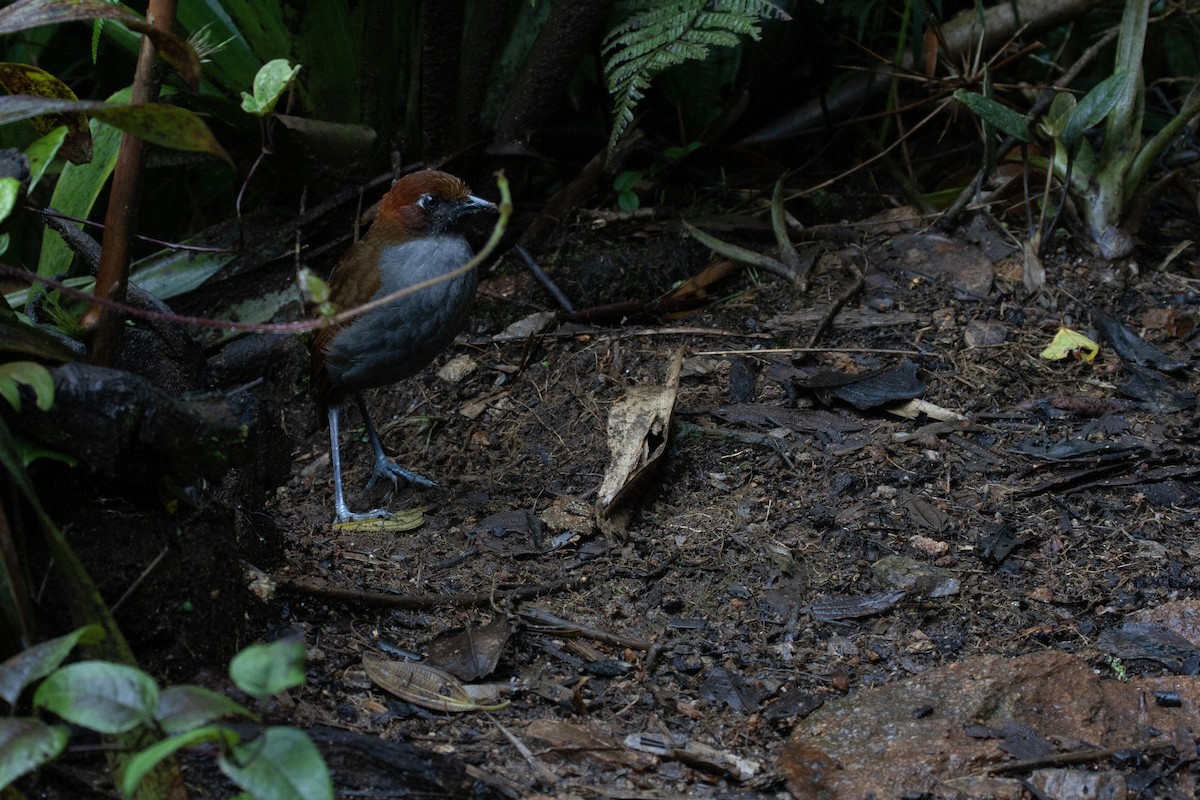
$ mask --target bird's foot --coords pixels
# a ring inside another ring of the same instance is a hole
[[[407,532],[417,529],[423,524],[426,508],[422,507],[404,509],[395,513],[378,508],[364,513],[353,513],[343,507],[339,512],[333,524],[333,528],[340,531],[364,530],[381,533],[385,532],[400,533]]]
[[[430,488],[439,488],[438,484],[431,480],[401,467],[396,464],[390,459],[386,457],[377,457],[375,461],[370,479],[366,485],[366,489],[370,490],[380,477],[385,477],[391,481],[394,488],[398,486],[398,482],[401,478],[409,484]]]
[[[352,512],[347,508],[341,508],[336,511],[334,523],[335,527],[353,526],[358,523],[386,520],[392,518],[393,514],[385,509],[374,509],[364,512]]]

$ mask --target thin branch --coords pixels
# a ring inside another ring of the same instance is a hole
[[[290,591],[331,600],[347,601],[357,605],[367,605],[398,608],[429,608],[443,606],[485,606],[501,600],[526,600],[572,588],[577,585],[578,581],[559,581],[516,588],[509,590],[458,594],[436,593],[414,594],[400,594],[380,592],[333,586],[308,578],[278,579],[275,584],[279,590]]]
[[[62,213],[51,207],[45,207],[38,212],[48,226],[66,238],[63,227],[58,227],[57,221],[65,221],[104,230],[105,224],[91,220],[75,217]],[[179,251],[214,253],[236,252],[233,248],[200,246],[166,241],[140,234],[135,234],[134,238],[140,241]],[[74,226],[63,226],[68,228]]]
[[[130,239],[137,210],[145,142],[129,133],[123,133],[109,198],[104,239],[95,288],[96,300],[122,302],[126,295]],[[82,328],[94,332],[90,356],[93,363],[106,366],[114,363],[121,347],[124,329],[119,315],[102,302],[95,302],[81,320]],[[131,93],[131,104],[138,105],[153,102],[158,96],[159,82],[156,72],[156,50],[150,36],[143,36]],[[147,16],[155,28],[167,32],[173,29],[176,11],[176,0],[150,0]]]

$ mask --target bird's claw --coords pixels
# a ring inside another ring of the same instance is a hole
[[[405,480],[408,484],[420,486],[427,488],[440,488],[437,483],[416,473],[410,471],[399,466],[389,459],[385,457],[376,460],[369,480],[365,489],[370,490],[380,477],[386,477],[391,481],[394,489],[398,488],[399,479]]]
[[[338,513],[334,521],[335,526],[352,526],[357,523],[385,520],[390,518],[394,515],[385,509],[374,509],[364,512],[351,512],[347,510]]]

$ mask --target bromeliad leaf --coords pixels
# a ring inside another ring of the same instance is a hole
[[[5,177],[0,179],[0,224],[9,217],[20,198],[21,194],[21,183],[16,177]]]
[[[1025,118],[1009,107],[988,98],[978,93],[958,90],[954,94],[954,98],[966,105],[982,119],[1006,134],[1024,142],[1029,142],[1028,124]]]
[[[28,191],[32,191],[40,181],[55,157],[62,151],[69,136],[69,127],[61,126],[51,131],[37,140],[24,151],[29,164],[30,173]],[[89,129],[87,137],[89,159],[91,152],[91,138]],[[62,153],[65,157],[69,158],[68,154]]]
[[[92,160],[83,164],[68,163],[64,167],[54,188],[50,205],[61,214],[79,219],[87,218],[114,168],[121,139],[121,131],[93,118],[89,123],[94,151]],[[68,271],[74,255],[58,233],[46,227],[43,232],[41,252],[38,267],[38,274],[47,277],[57,276]],[[129,88],[113,96],[127,103]]]
[[[1102,122],[1115,107],[1121,98],[1126,78],[1125,73],[1118,71],[1091,89],[1071,110],[1061,134],[1061,138],[1065,147],[1072,148],[1086,131]]]

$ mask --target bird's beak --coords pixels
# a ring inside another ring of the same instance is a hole
[[[482,198],[472,195],[468,195],[463,212],[466,213],[472,213],[482,211],[486,211],[492,213],[498,213],[498,209],[495,204]]]

